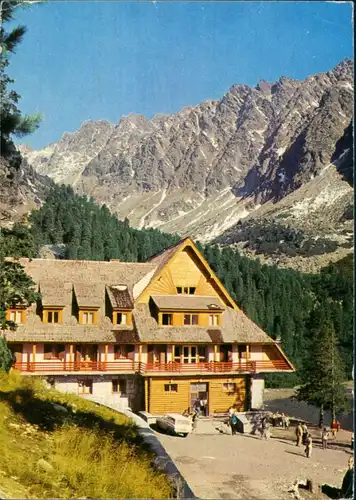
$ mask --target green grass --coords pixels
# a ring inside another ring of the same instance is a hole
[[[0,465],[0,488],[7,497],[18,496],[16,492],[21,492],[21,497],[30,498],[70,498],[83,497],[106,498],[172,498],[172,488],[166,476],[152,467],[153,456],[144,445],[135,425],[125,416],[75,396],[47,389],[41,380],[22,376],[15,372],[8,374],[0,373],[0,440],[1,444]],[[54,403],[67,409],[53,407]]]

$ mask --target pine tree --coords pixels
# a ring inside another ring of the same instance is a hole
[[[5,329],[9,326],[13,326],[10,322],[5,319],[6,311],[8,309],[23,303],[30,304],[36,300],[38,296],[34,289],[34,283],[30,277],[24,272],[24,268],[19,262],[6,260],[3,251],[3,237],[0,231],[0,328]]]
[[[15,360],[14,356],[9,348],[5,339],[6,338],[0,337],[0,371],[4,371],[9,372],[11,368],[15,361]]]
[[[296,396],[298,400],[306,401],[309,404],[319,407],[320,411],[320,426],[323,422],[322,419],[324,410],[330,407],[333,421],[339,410],[345,409],[347,405],[346,390],[344,384],[346,379],[341,358],[338,351],[336,333],[329,319],[324,320],[319,316],[320,322],[315,328],[313,336],[301,369],[299,374],[302,382]]]
[[[1,125],[0,130],[0,148],[2,156],[12,159],[14,166],[18,167],[20,163],[21,159],[14,146],[12,139],[13,136],[20,138],[32,133],[37,129],[43,117],[38,113],[31,115],[22,115],[18,107],[20,96],[17,92],[8,88],[15,82],[4,72],[9,64],[9,54],[14,53],[17,46],[21,42],[26,31],[25,26],[20,26],[14,27],[10,32],[4,29],[3,25],[13,20],[16,8],[21,6],[22,2],[18,0],[3,0],[1,4],[2,23],[0,23],[0,45],[1,49],[0,66],[0,100],[1,104],[0,113],[0,121]]]

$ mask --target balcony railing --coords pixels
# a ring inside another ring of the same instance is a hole
[[[141,363],[141,369],[144,372],[166,372],[189,373],[197,372],[216,373],[228,372],[253,373],[262,371],[279,370],[290,370],[290,368],[284,360],[267,360],[265,361],[255,361],[233,362],[211,362],[189,363],[180,363],[174,362],[162,364],[163,363]]]
[[[46,372],[50,373],[67,372],[95,371],[104,372],[126,372],[130,371],[136,372],[140,371],[140,363],[129,360],[117,362],[116,361],[110,362],[89,361],[75,362],[49,361],[39,362],[19,362],[15,363],[14,368],[22,372]]]
[[[182,363],[175,362],[165,363],[145,363],[128,360],[126,361],[113,361],[109,362],[95,361],[69,362],[58,361],[28,362],[17,362],[13,367],[21,372],[42,373],[83,372],[131,372],[144,374],[145,373],[178,373],[182,374],[197,373],[227,373],[231,372],[238,373],[252,373],[268,371],[288,371],[292,370],[284,360],[249,361],[239,362],[216,362]]]

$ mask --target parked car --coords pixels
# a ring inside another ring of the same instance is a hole
[[[156,419],[156,423],[157,427],[170,433],[184,436],[185,437],[192,432],[192,422],[190,418],[176,413],[170,413]]]

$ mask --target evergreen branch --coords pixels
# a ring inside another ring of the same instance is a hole
[[[15,47],[22,41],[22,39],[26,32],[26,27],[24,26],[19,26],[15,28],[9,33],[3,37],[2,44],[5,49],[6,50],[10,52],[14,52]]]

